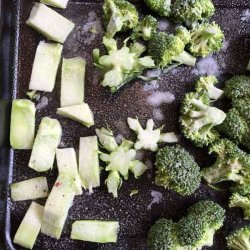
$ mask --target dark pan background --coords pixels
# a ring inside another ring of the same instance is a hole
[[[74,203],[70,211],[61,239],[55,240],[42,234],[39,235],[34,249],[44,250],[61,249],[73,250],[80,249],[139,250],[146,249],[146,237],[149,227],[160,217],[172,218],[177,220],[184,215],[187,207],[202,199],[211,199],[217,202],[227,209],[227,216],[224,226],[215,236],[214,246],[206,249],[225,249],[225,236],[234,229],[248,222],[243,220],[243,215],[241,209],[228,209],[228,201],[229,193],[216,191],[202,184],[193,196],[183,197],[173,192],[154,185],[154,170],[149,170],[141,179],[136,180],[131,176],[128,181],[124,182],[119,194],[119,199],[114,199],[108,194],[104,182],[107,174],[102,170],[102,185],[90,196],[87,192],[75,198]],[[135,81],[127,85],[113,96],[105,89],[98,84],[98,73],[93,66],[91,57],[93,48],[101,46],[101,36],[97,35],[93,41],[87,42],[91,33],[82,34],[82,28],[90,17],[89,13],[94,11],[100,19],[101,13],[102,1],[87,1],[70,1],[67,9],[57,11],[77,24],[64,45],[63,57],[83,56],[87,61],[87,68],[85,100],[89,104],[95,115],[95,126],[88,129],[75,122],[55,115],[56,109],[60,104],[60,73],[59,71],[56,87],[53,93],[41,94],[49,98],[49,105],[37,111],[37,126],[43,116],[48,116],[59,119],[63,129],[63,135],[60,147],[73,147],[78,150],[79,137],[93,135],[96,127],[108,125],[114,130],[115,134],[123,134],[126,138],[135,139],[134,135],[128,129],[126,125],[127,116],[138,117],[145,124],[146,120],[153,117],[153,107],[148,104],[146,98],[155,91],[144,92],[142,81]],[[17,0],[10,1],[4,0],[4,25],[1,50],[1,65],[4,69],[1,76],[3,83],[0,97],[7,102],[12,98],[26,98],[32,65],[37,45],[44,38],[25,24],[31,10],[33,0]],[[212,18],[219,23],[224,31],[229,47],[213,57],[218,61],[220,73],[219,77],[222,87],[225,80],[236,74],[246,74],[245,70],[250,54],[250,20],[242,22],[241,18],[243,13],[250,8],[250,1],[224,1],[216,0],[216,15]],[[191,72],[193,68],[182,66],[176,70],[166,74],[161,79],[159,90],[168,91],[174,94],[176,99],[174,103],[161,105],[165,119],[156,125],[165,124],[165,131],[174,131],[180,133],[178,125],[178,112],[180,103],[185,93],[193,89],[193,84],[198,77]],[[104,245],[69,240],[72,222],[81,219],[119,220],[120,224],[119,240],[117,244],[110,244]],[[54,184],[57,174],[57,167],[45,174],[38,173],[27,167],[31,151],[14,151],[2,146],[0,162],[1,167],[0,182],[6,181],[4,177],[8,176],[6,187],[11,183],[42,175],[48,178],[50,187]],[[31,201],[23,202],[12,202],[8,191],[2,194],[3,185],[0,185],[0,199],[6,199],[6,219],[5,232],[6,248],[11,249],[22,249],[18,246],[14,246],[12,242],[13,237]],[[206,150],[198,149],[182,137],[180,144],[194,155],[196,160],[201,167],[209,166],[213,161],[207,154]],[[146,209],[152,200],[151,190],[161,192],[163,197],[160,203],[152,205],[151,210]],[[140,9],[146,13],[146,8],[140,1],[136,1]],[[130,191],[138,188],[139,193],[130,198]],[[226,108],[228,104],[221,100],[218,104]],[[2,122],[6,114],[8,121],[8,111],[0,116]],[[149,154],[144,157],[153,160],[153,155]],[[39,200],[39,204],[44,204],[45,200]],[[7,46],[10,42],[11,46]]]

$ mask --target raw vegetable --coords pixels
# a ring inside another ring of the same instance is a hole
[[[60,101],[61,103],[61,107],[76,105],[83,103],[84,99],[84,90],[85,72],[86,62],[83,58],[78,57],[74,58],[66,59],[64,57],[62,65],[61,87],[61,97]]]
[[[72,176],[73,179],[75,179],[76,190],[76,195],[81,195],[82,193],[81,180],[80,176],[78,172],[78,168],[76,154],[74,148],[65,148],[63,149],[57,149],[56,152],[56,156],[57,164],[59,175],[62,174],[68,175]]]
[[[94,124],[94,116],[88,104],[84,103],[81,104],[67,107],[59,108],[57,110],[57,114],[61,115],[62,116],[73,120],[83,124],[84,126],[89,127],[93,126]]]
[[[100,129],[96,129],[95,131],[102,146],[107,150],[111,152],[116,150],[118,147],[118,145],[114,137],[114,135],[112,131],[103,127]]]
[[[228,249],[237,250],[249,250],[250,248],[250,228],[249,226],[245,226],[238,229],[237,229],[231,233],[230,234],[227,238],[227,245]]]
[[[15,149],[31,149],[33,145],[34,141],[35,125],[35,115],[36,111],[34,103],[28,100],[22,99],[18,99],[20,100],[13,100],[12,103],[11,119],[10,134],[10,142],[11,146]]]
[[[249,70],[250,72],[250,59],[248,63],[247,70]]]
[[[150,9],[151,10],[160,16],[167,17],[170,15],[171,11],[171,0],[144,0],[145,3]]]
[[[93,242],[102,243],[117,242],[117,237],[119,229],[119,222],[113,221],[107,221],[87,220],[83,220],[81,221],[77,221],[73,223],[72,227],[71,236],[70,238],[73,239],[86,241]]]
[[[100,185],[100,170],[99,166],[98,147],[98,141],[96,136],[90,136],[88,137],[81,137],[80,139],[79,154],[79,172],[81,177],[82,185],[84,188],[89,190],[89,192],[92,192],[93,188],[101,186]]]
[[[76,184],[74,179],[71,175],[65,174],[60,174],[57,179],[48,197],[44,208],[44,212],[42,220],[42,226],[41,231],[45,234],[54,238],[59,239],[61,235],[69,210],[73,203],[74,195],[75,197]]]
[[[34,245],[41,228],[41,225],[44,207],[34,202],[32,202],[21,223],[14,237],[14,243],[15,243],[25,248],[32,249]]]
[[[38,46],[37,48],[35,57],[32,70],[30,82],[29,87],[29,89],[34,90],[38,90],[48,92],[52,92],[54,88],[58,69],[61,57],[61,55],[63,47],[61,44],[53,43],[48,43],[41,41]]]
[[[59,8],[64,9],[67,7],[69,0],[40,0],[41,3],[51,6]]]
[[[75,24],[64,17],[45,5],[41,3],[35,3],[31,11],[30,16],[26,23],[31,27],[37,31],[42,34],[50,40],[57,42],[64,43],[66,39],[71,32],[74,28]]]
[[[48,117],[44,117],[41,122],[37,133],[32,151],[29,163],[29,167],[39,172],[44,172],[50,169],[52,169],[55,157],[56,151],[61,139],[62,129],[60,124],[57,119],[52,119]]]
[[[144,130],[142,127],[138,120],[139,119],[134,119],[129,117],[127,120],[130,129],[134,131],[137,135],[137,140],[134,146],[136,150],[145,149],[145,150],[149,150],[154,152],[157,151],[158,147],[157,143],[166,142],[171,143],[179,141],[175,133],[161,133],[162,127],[154,130],[154,121],[150,118],[147,122],[146,128]]]
[[[38,177],[34,178],[19,182],[11,184],[10,186],[11,192],[11,197],[13,201],[33,200],[35,199],[48,197],[49,192],[48,185],[46,177]]]

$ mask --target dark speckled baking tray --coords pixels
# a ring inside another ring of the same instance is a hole
[[[74,250],[106,249],[113,250],[144,250],[147,232],[150,226],[157,219],[163,216],[168,218],[179,219],[185,212],[186,208],[195,202],[204,199],[212,199],[227,209],[227,218],[223,227],[216,235],[214,245],[211,249],[225,250],[225,236],[232,230],[245,223],[240,209],[228,209],[228,193],[215,191],[202,184],[194,195],[187,197],[182,197],[173,192],[165,190],[153,184],[154,176],[153,170],[149,170],[141,179],[137,180],[131,177],[123,185],[119,193],[119,199],[113,199],[111,195],[107,193],[104,183],[106,173],[102,172],[102,185],[91,196],[86,193],[75,198],[74,203],[70,211],[61,239],[55,240],[42,234],[38,238],[34,249],[45,250],[59,249]],[[154,108],[148,104],[147,99],[155,90],[145,92],[142,81],[135,81],[127,85],[114,95],[112,95],[98,84],[98,74],[92,64],[91,52],[93,48],[101,46],[101,35],[90,38],[91,33],[83,34],[83,26],[95,16],[101,18],[101,11],[102,1],[70,1],[68,8],[59,12],[76,23],[76,29],[71,33],[64,46],[63,54],[65,57],[82,56],[86,58],[87,62],[86,92],[85,97],[95,115],[96,126],[88,129],[72,121],[60,117],[55,114],[56,109],[59,105],[60,80],[59,73],[55,90],[51,93],[42,94],[50,100],[48,106],[37,111],[37,125],[43,116],[48,116],[59,119],[63,128],[63,135],[60,147],[73,147],[78,150],[79,137],[93,135],[95,127],[99,127],[107,124],[114,130],[115,134],[121,134],[127,138],[134,138],[126,126],[126,120],[127,116],[138,117],[144,122],[153,116]],[[4,79],[3,84],[5,90],[2,99],[25,98],[36,48],[39,41],[43,38],[25,24],[32,7],[32,0],[4,0],[5,31],[2,52],[5,56]],[[225,32],[227,45],[219,54],[212,56],[218,63],[218,76],[222,84],[226,79],[235,74],[243,74],[250,56],[250,20],[244,20],[243,16],[250,7],[250,1],[242,0],[216,0],[216,13],[213,19],[217,21]],[[193,83],[198,77],[190,67],[180,67],[162,76],[158,91],[169,91],[175,95],[175,101],[170,104],[165,104],[160,107],[165,117],[164,121],[158,121],[156,125],[165,124],[165,130],[180,133],[178,126],[178,115],[179,105],[185,93],[193,88]],[[72,222],[80,219],[94,219],[119,220],[121,228],[118,243],[105,245],[88,243],[70,240],[69,236]],[[9,171],[7,186],[11,183],[40,175],[28,167],[30,151],[15,151],[8,149],[5,158],[5,172]],[[7,187],[6,198],[6,221],[5,230],[6,248],[11,249],[22,249],[12,243],[13,237],[31,201],[12,203]],[[206,150],[196,149],[186,139],[181,138],[181,145],[191,152],[202,168],[212,162],[208,160]],[[159,191],[162,195],[161,202],[148,207],[152,200],[151,191]],[[47,177],[51,187],[57,175],[56,166],[53,170],[43,175]],[[139,193],[133,197],[129,196],[131,189],[138,189]],[[146,7],[136,0],[142,10]],[[38,200],[39,203],[44,204],[45,200]],[[153,161],[153,157],[149,155],[143,159],[148,157]],[[9,47],[10,53],[5,58]]]

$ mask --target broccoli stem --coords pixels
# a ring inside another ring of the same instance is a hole
[[[173,57],[173,60],[185,65],[190,66],[194,66],[196,62],[196,58],[191,55],[185,51],[182,52],[182,53],[177,56]]]
[[[206,86],[208,93],[208,94],[210,98],[210,99],[217,100],[223,95],[224,91],[214,86],[209,85],[207,86]]]

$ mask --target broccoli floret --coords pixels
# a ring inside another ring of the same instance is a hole
[[[209,97],[207,93],[203,92],[195,93],[197,92],[192,92],[186,94],[181,107],[181,114],[180,121],[182,128],[183,133],[185,137],[191,140],[196,146],[200,147],[207,146],[219,138],[219,134],[214,127],[222,123],[226,117],[226,114],[218,108],[212,107],[210,105],[210,101]]]
[[[155,223],[150,229],[147,238],[147,246],[149,250],[170,250],[177,249],[181,250],[180,246],[178,242],[176,228],[176,223],[175,223],[171,220],[166,219],[162,218],[155,222]]]
[[[200,77],[196,84],[196,92],[200,93],[201,92],[205,90],[208,94],[209,98],[212,100],[217,100],[223,96],[224,91],[214,86],[214,85],[218,83],[218,81],[216,77],[214,76],[208,76],[206,77]]]
[[[249,250],[250,248],[250,227],[248,226],[246,226],[236,230],[227,237],[227,246],[229,249],[236,250]]]
[[[93,56],[95,65],[100,69],[103,75],[103,79],[101,83],[102,86],[108,86],[113,94],[115,92],[122,86],[142,74],[143,70],[147,68],[151,68],[155,67],[154,62],[150,56],[140,57],[141,55],[146,49],[144,45],[137,43],[133,44],[133,46],[129,48],[125,43],[121,49],[117,49],[114,45],[115,41],[112,39],[105,39],[105,44],[107,48],[113,48],[108,51],[108,55],[100,56],[99,48],[93,51]]]
[[[199,21],[205,21],[209,19],[214,13],[215,12],[215,8],[211,0],[176,0],[172,5],[172,14],[176,22],[180,22],[181,23],[185,22],[186,24],[190,25]]]
[[[229,207],[239,207],[243,209],[244,213],[244,218],[246,219],[250,219],[250,195],[243,196],[238,193],[233,193],[230,199]]]
[[[250,76],[240,75],[239,76],[235,76],[233,77],[225,83],[225,89],[224,87],[225,96],[231,99],[236,99],[244,97],[250,97]]]
[[[183,42],[185,45],[189,43],[191,39],[191,35],[189,30],[183,26],[178,26],[175,31],[175,36],[179,37]]]
[[[171,0],[144,0],[145,4],[154,12],[160,16],[167,17],[170,15],[171,9]]]
[[[189,195],[195,192],[195,190],[199,187],[201,178],[198,164],[194,160],[194,158],[184,149],[178,146],[167,146],[157,151],[156,162],[155,162],[157,169],[155,183],[160,186],[162,186],[166,188],[171,189],[182,195]]]
[[[219,205],[213,202],[208,200],[204,200],[195,204],[188,209],[188,215],[180,220],[178,223],[178,227],[177,232],[179,240],[182,246],[188,246],[192,249],[200,249],[204,246],[213,246],[213,238],[216,231],[217,230],[222,227],[225,216],[225,210]]]
[[[237,109],[242,117],[243,117],[247,120],[249,120],[250,118],[250,98],[246,97],[248,98],[241,98],[233,99],[232,104],[233,108]]]
[[[184,50],[185,45],[184,41],[181,40],[179,36],[176,36],[168,34],[164,32],[159,32],[154,34],[148,45],[148,53],[153,59],[154,60],[157,67],[163,68],[167,66],[173,62],[177,62],[181,64],[189,65],[190,66],[194,66],[196,62],[196,58],[192,56]]]
[[[158,147],[158,143],[165,142],[171,143],[175,142],[179,141],[178,140],[177,136],[173,133],[160,133],[163,128],[163,127],[156,129],[154,129],[154,121],[150,118],[147,122],[146,129],[143,129],[138,120],[139,119],[134,119],[129,117],[127,120],[130,129],[136,132],[137,136],[137,140],[135,144],[135,149],[138,150],[143,149],[153,151],[157,151]]]
[[[131,39],[135,41],[142,37],[145,41],[147,41],[151,39],[152,35],[156,32],[157,24],[158,24],[157,19],[150,15],[147,15],[147,16],[143,18],[133,30],[132,34],[131,35]]]
[[[218,183],[224,181],[232,181],[236,183],[243,184],[250,172],[250,156],[246,153],[237,147],[237,145],[227,139],[221,139],[210,146],[209,150],[209,154],[215,153],[217,157],[215,163],[211,166],[207,168],[202,169],[202,177],[210,184]]]
[[[228,111],[228,112],[225,119],[222,124],[221,124],[217,127],[219,131],[220,131],[226,135],[226,136],[237,144],[242,144],[244,141],[246,137],[249,133],[249,130],[248,125],[245,119],[240,115],[239,111],[233,108]]]
[[[122,31],[126,31],[135,27],[136,27],[139,18],[138,13],[134,5],[133,6],[130,2],[123,0],[106,0],[104,1],[103,10],[103,18],[106,28],[106,36],[110,38],[112,38],[117,32]]]
[[[210,23],[205,23],[197,25],[191,30],[191,38],[190,42],[188,46],[190,52],[195,56],[200,56],[205,57],[214,52],[217,52],[222,48],[223,44],[224,35],[219,26],[214,22]]]

